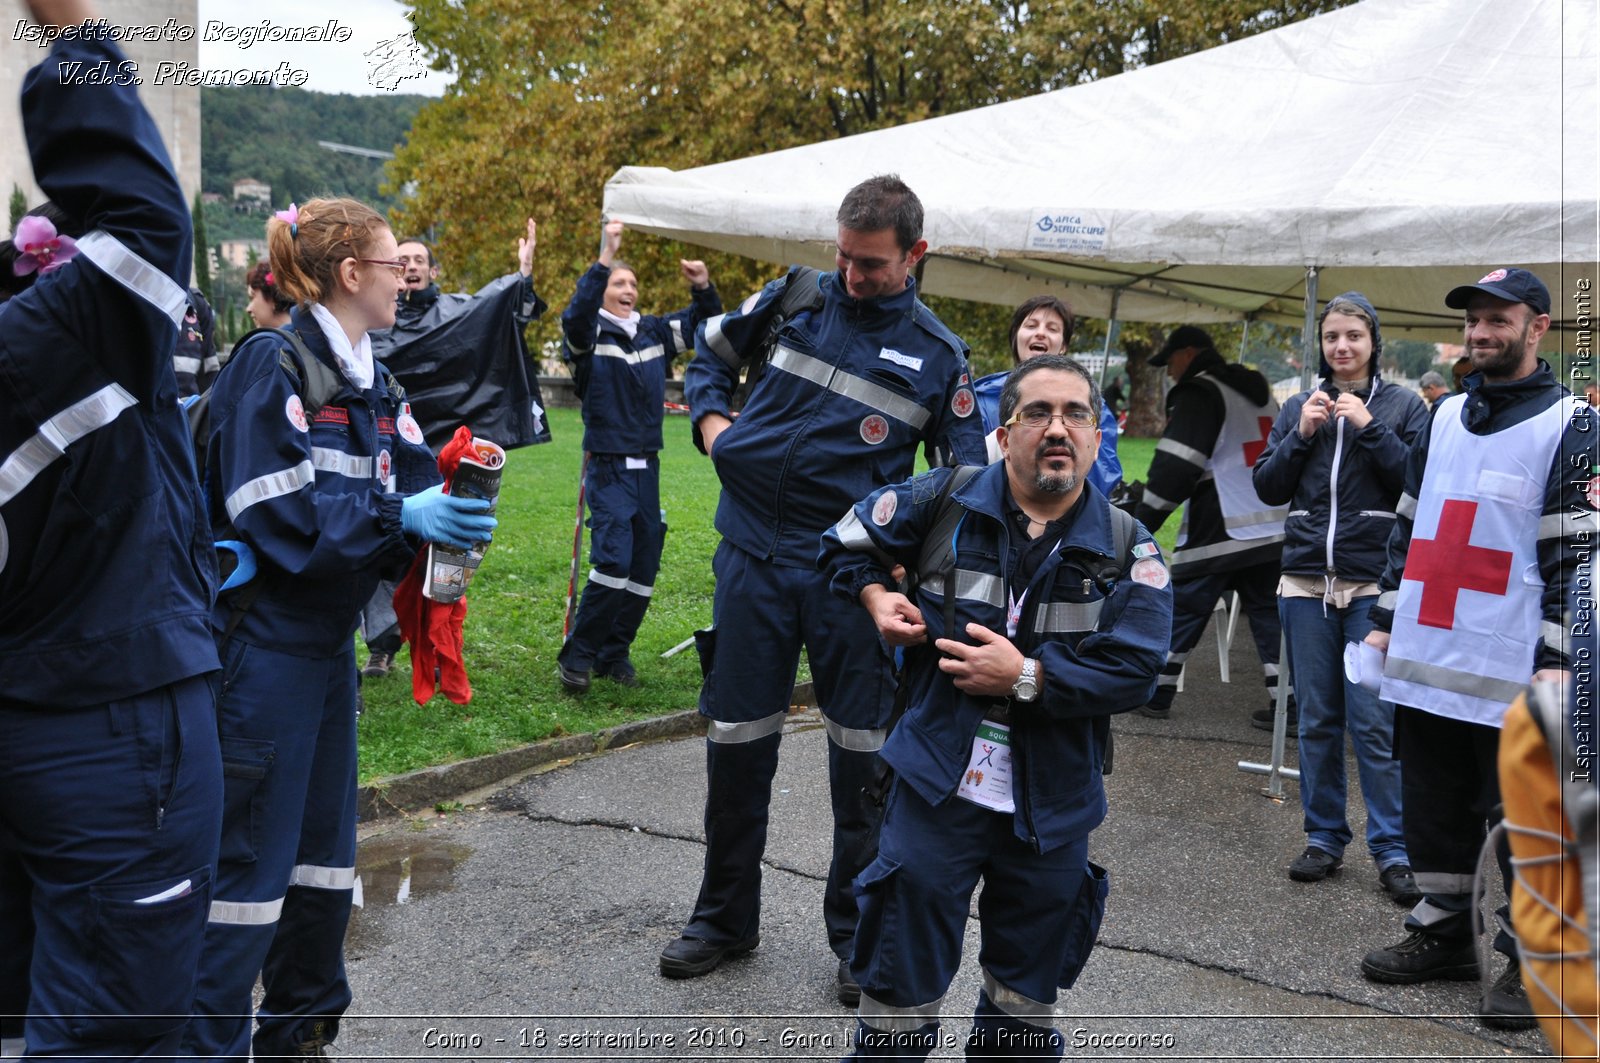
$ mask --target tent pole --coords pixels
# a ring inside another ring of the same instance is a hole
[[[1248,344],[1248,330],[1252,319],[1248,316],[1244,318],[1238,360],[1241,364],[1244,362]]]
[[[1120,295],[1120,289],[1113,289],[1105,341],[1103,349],[1102,364],[1099,379],[1099,386],[1103,392],[1104,384],[1109,362],[1109,354],[1115,337],[1119,329],[1119,324],[1117,318]]]
[[[1301,377],[1301,389],[1304,390],[1310,387],[1314,367],[1318,364],[1320,353],[1316,322],[1318,269],[1313,265],[1306,268],[1305,297],[1305,314],[1302,343],[1303,353],[1303,365]]]

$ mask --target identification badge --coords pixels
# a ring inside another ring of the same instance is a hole
[[[1008,726],[985,720],[980,725],[974,738],[971,758],[957,790],[957,796],[979,806],[1006,813],[1014,812],[1012,758]]]

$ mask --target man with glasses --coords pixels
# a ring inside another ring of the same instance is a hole
[[[400,241],[393,268],[404,284],[398,295],[394,327],[371,333],[373,355],[401,382],[429,447],[438,453],[460,424],[507,449],[551,441],[535,366],[531,366],[523,331],[548,308],[534,289],[532,275],[536,241],[536,222],[528,217],[525,236],[517,238],[517,270],[491,282],[474,294],[442,293],[436,283],[439,271],[431,248],[418,237]],[[403,641],[392,602],[396,582],[384,580],[362,612],[361,630],[369,652],[363,678],[381,678],[389,673]]]
[[[1187,502],[1173,557],[1174,600],[1171,648],[1155,694],[1139,714],[1157,719],[1168,719],[1186,658],[1199,641],[1218,599],[1236,590],[1248,618],[1264,672],[1269,705],[1251,716],[1252,725],[1270,730],[1273,726],[1281,631],[1276,598],[1287,507],[1269,507],[1257,496],[1252,479],[1253,466],[1264,450],[1279,407],[1263,374],[1241,364],[1224,362],[1207,333],[1194,326],[1181,326],[1173,331],[1149,364],[1164,367],[1175,384],[1167,398],[1168,422],[1150,466],[1147,487],[1134,515],[1154,532],[1180,504]],[[1296,719],[1291,700],[1289,730],[1295,733]]]
[[[919,445],[933,463],[982,464],[985,446],[962,343],[919,299],[911,272],[927,249],[920,200],[900,179],[889,174],[862,182],[847,194],[837,214],[836,272],[805,279],[819,298],[789,314],[788,278],[772,282],[733,311],[709,319],[696,334],[696,354],[684,376],[693,421],[723,485],[715,524],[723,539],[715,554],[714,638],[703,638],[701,712],[709,718],[705,869],[694,915],[659,959],[663,976],[696,977],[759,944],[760,880],[771,786],[801,648],[805,647],[828,734],[828,758],[834,822],[832,860],[823,904],[830,945],[840,958],[837,989],[840,1001],[853,1005],[859,993],[846,967],[857,916],[851,881],[876,850],[877,810],[862,801],[892,709],[894,674],[868,616],[837,607],[816,567],[819,538],[853,502],[875,488],[910,476]],[[766,360],[737,421],[729,419],[742,368]]]
[[[941,1001],[958,967],[970,897],[981,877],[983,983],[967,1054],[1060,1058],[1064,1045],[1050,1018],[1058,987],[1071,987],[1092,947],[1107,891],[1105,871],[1088,863],[1088,835],[1107,813],[1102,778],[1111,713],[1129,711],[1149,699],[1166,653],[1173,598],[1168,571],[1149,534],[1085,479],[1100,444],[1098,387],[1080,363],[1059,355],[1040,355],[1012,371],[1001,394],[1001,460],[944,496],[951,471],[939,469],[867,496],[824,535],[821,562],[835,595],[863,606],[885,643],[906,649],[910,704],[881,751],[896,777],[886,805],[878,858],[858,879],[860,915],[850,973],[861,986],[856,1058],[923,1057],[936,1044]],[[941,546],[948,536],[954,558],[919,576],[912,598],[901,592],[889,574],[897,564],[915,571],[926,562],[925,541]],[[959,507],[959,521],[948,531],[949,504]]]

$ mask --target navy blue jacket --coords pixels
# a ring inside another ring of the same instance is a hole
[[[172,366],[178,327],[185,311],[193,245],[189,211],[158,132],[132,86],[63,84],[62,64],[122,63],[125,56],[110,43],[64,38],[24,80],[21,111],[36,180],[52,200],[89,230],[75,259],[0,306],[0,697],[48,707],[80,707],[130,697],[219,667],[209,621],[217,569]]]
[[[236,638],[306,657],[328,657],[349,646],[362,607],[371,597],[381,577],[399,578],[417,548],[401,529],[401,499],[441,481],[438,469],[408,408],[389,394],[379,365],[374,385],[361,393],[347,384],[309,423],[289,412],[301,404],[298,379],[279,364],[280,339],[264,333],[240,346],[220,374],[212,393],[212,428],[207,457],[207,493],[216,539],[243,539],[257,554],[259,591],[237,625]],[[339,371],[322,330],[310,313],[296,307],[290,321],[314,356]],[[214,615],[218,631],[225,628],[244,589],[222,597]]]
[[[723,310],[714,286],[693,290],[691,305],[666,316],[642,315],[634,338],[599,313],[612,268],[595,261],[579,280],[573,298],[562,314],[563,338],[562,357],[571,367],[585,422],[584,449],[589,452],[639,456],[659,452],[663,445],[662,430],[666,382],[672,362],[691,348],[698,324]]]
[[[1358,581],[1377,581],[1385,566],[1387,541],[1395,525],[1395,508],[1404,486],[1404,466],[1411,446],[1427,424],[1429,411],[1419,395],[1409,389],[1384,383],[1381,376],[1373,375],[1367,407],[1374,419],[1360,431],[1330,418],[1309,441],[1297,431],[1301,412],[1313,389],[1290,398],[1281,409],[1270,434],[1267,447],[1252,469],[1253,484],[1262,501],[1272,506],[1289,505],[1282,556],[1282,572],[1335,577]]]
[[[1025,600],[1014,643],[1024,655],[1040,660],[1045,680],[1040,697],[1034,704],[1011,703],[1016,810],[1014,833],[1042,853],[1088,834],[1106,815],[1102,768],[1110,715],[1142,706],[1154,692],[1170,641],[1172,594],[1170,579],[1140,582],[1128,577],[1128,559],[1112,559],[1115,548],[1109,501],[1088,484],[1057,550],[1039,567]],[[870,494],[823,536],[819,562],[836,594],[854,604],[869,582],[893,586],[888,570],[897,562],[913,569],[937,514],[936,495],[949,470],[939,469]],[[976,730],[996,700],[962,693],[924,652],[921,667],[912,667],[907,710],[881,751],[901,779],[932,805],[952,798],[968,763]],[[956,531],[956,638],[967,643],[966,624],[975,622],[1002,635],[1006,630],[1008,576],[1016,543],[1005,519],[1006,465],[996,462],[949,496],[967,511]],[[913,598],[927,626],[929,643],[944,636],[944,587],[924,579]],[[1141,524],[1131,551],[1162,566],[1155,542]],[[1123,571],[1105,594],[1095,580],[1109,560]],[[878,509],[880,495],[895,494],[894,506]]]
[[[917,299],[914,282],[891,297],[867,300],[850,298],[836,272],[818,278],[824,304],[784,322],[771,360],[734,423],[718,437],[711,455],[723,487],[715,525],[724,538],[749,553],[791,567],[814,567],[819,535],[868,492],[912,475],[917,445],[923,444],[931,465],[986,463],[986,449],[965,359],[966,346]],[[685,371],[685,392],[695,423],[708,413],[729,414],[742,365],[757,354],[786,284],[779,278],[734,310],[709,320],[695,335],[696,355]]]

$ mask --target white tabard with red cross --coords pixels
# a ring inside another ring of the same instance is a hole
[[[1517,425],[1485,436],[1472,435],[1461,422],[1465,395],[1443,400],[1433,419],[1427,465],[1415,511],[1411,542],[1396,602],[1393,630],[1380,693],[1383,699],[1450,718],[1499,727],[1507,707],[1529,682],[1541,629],[1541,598],[1545,585],[1538,568],[1537,545],[1551,463],[1576,402],[1570,398]]]
[[[1288,506],[1268,507],[1260,498],[1253,485],[1252,468],[1265,448],[1279,405],[1270,396],[1266,405],[1257,405],[1216,377],[1201,374],[1216,384],[1226,406],[1225,422],[1214,446],[1208,468],[1214,479],[1227,534],[1235,540],[1259,540],[1282,536]]]

